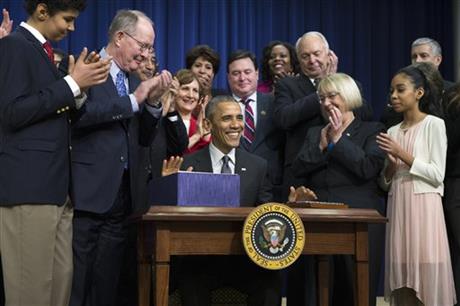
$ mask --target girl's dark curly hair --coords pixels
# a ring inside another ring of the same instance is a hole
[[[410,65],[399,70],[397,74],[403,74],[408,77],[415,88],[424,88],[424,94],[421,98],[419,102],[419,108],[422,112],[440,117],[442,117],[442,109],[440,103],[440,97],[436,95],[436,91],[434,88],[435,85],[431,82],[428,79],[424,72],[419,68],[413,65]]]

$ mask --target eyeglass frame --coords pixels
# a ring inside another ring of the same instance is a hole
[[[133,39],[137,43],[140,48],[140,51],[141,53],[147,50],[149,54],[153,54],[155,50],[153,46],[146,43],[144,43],[140,41],[134,37],[130,34],[124,31],[121,32],[125,34],[129,37]]]
[[[324,95],[322,95],[318,93],[319,102],[320,104],[324,104],[324,103],[326,99],[327,98],[332,100],[337,96],[341,94],[338,92],[330,92]]]

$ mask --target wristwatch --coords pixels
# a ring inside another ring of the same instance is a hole
[[[161,108],[162,105],[161,100],[157,100],[153,102],[146,102],[148,105],[154,108],[158,108],[157,109]]]

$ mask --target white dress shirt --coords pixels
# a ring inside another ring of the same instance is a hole
[[[222,153],[212,142],[209,145],[209,149],[213,171],[213,173],[221,173],[222,168],[223,164],[223,156],[226,155],[230,158],[229,162],[229,166],[232,172],[232,174],[235,174],[235,165],[236,161],[235,156],[235,150],[234,148],[227,154]]]

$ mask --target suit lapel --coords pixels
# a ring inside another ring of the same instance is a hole
[[[248,169],[246,163],[245,159],[241,157],[241,151],[242,149],[237,148],[235,152],[235,174],[239,174],[242,180],[246,175],[246,173]]]
[[[100,85],[104,90],[107,94],[108,96],[113,97],[114,95],[118,95],[114,82],[110,74],[109,76],[105,82]]]
[[[24,36],[25,39],[29,41],[41,56],[47,64],[57,79],[61,77],[56,67],[50,60],[43,47],[39,41],[26,29],[21,26],[20,25],[17,29],[17,33],[23,36]]]
[[[102,84],[101,85],[102,87],[109,97],[117,96],[118,94],[114,81],[110,75],[109,78]],[[128,74],[129,93],[132,93],[137,87],[139,83],[138,79],[135,78],[132,74]],[[121,120],[120,123],[127,132],[129,128],[129,123],[130,119],[124,119],[126,120]]]
[[[131,73],[128,73],[128,79],[129,91],[130,93],[134,92],[137,87],[140,83],[140,80]]]
[[[359,130],[360,124],[361,126],[361,122],[359,119],[355,118],[345,130],[343,133],[346,136],[352,138],[356,135],[356,131]]]
[[[267,107],[268,107],[266,99],[263,95],[258,93],[257,96],[257,121],[255,137],[254,142],[252,143],[250,152],[254,152],[257,147],[262,143],[265,137],[265,131],[266,131],[268,127],[266,126],[268,117],[268,111]]]
[[[310,80],[305,74],[301,73],[297,78],[297,83],[300,91],[302,92],[304,96],[308,95],[316,90],[314,86]]]
[[[194,171],[204,172],[208,172],[213,173],[213,169],[212,164],[209,148],[206,148],[196,153],[195,157],[195,161],[196,167]]]

